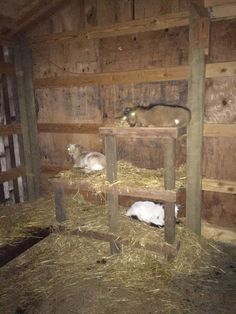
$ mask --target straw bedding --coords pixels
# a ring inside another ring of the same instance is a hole
[[[29,250],[0,270],[1,289],[0,298],[0,307],[4,313],[16,313],[22,311],[26,313],[181,313],[198,313],[201,309],[199,301],[208,303],[207,313],[211,312],[211,303],[208,302],[212,296],[209,291],[220,288],[220,278],[226,274],[226,270],[219,265],[218,261],[224,257],[224,253],[213,243],[207,242],[202,244],[181,225],[177,229],[177,236],[181,241],[181,248],[174,261],[168,262],[155,253],[140,249],[135,249],[131,246],[123,247],[120,255],[109,256],[109,244],[76,236],[60,235],[52,235]],[[71,228],[80,227],[84,229],[107,230],[107,209],[103,206],[96,206],[86,202],[76,194],[74,197],[66,196],[65,203],[67,219],[66,226]],[[156,241],[160,242],[163,238],[163,230],[150,227],[140,222],[130,220],[125,215],[125,209],[121,209],[121,227],[120,234],[126,237],[149,242]],[[26,226],[48,225],[54,223],[54,213],[53,198],[49,196],[34,203],[28,204],[25,209],[17,208],[28,218]],[[10,223],[24,228],[19,215],[16,221]],[[219,298],[214,298],[212,306],[219,308]],[[232,279],[227,286],[228,292],[233,289]],[[15,233],[12,225],[11,232]]]
[[[118,184],[133,187],[139,187],[159,189],[164,189],[164,169],[162,168],[152,170],[143,168],[139,168],[135,166],[131,163],[123,160],[119,160],[118,163]],[[58,174],[57,177],[62,179],[66,179],[72,184],[76,182],[86,181],[98,194],[102,192],[105,184],[109,185],[106,181],[106,175],[105,170],[91,173],[87,174],[78,169],[73,169],[71,170],[63,171]],[[176,169],[176,190],[185,186],[186,178],[186,165],[184,164]]]

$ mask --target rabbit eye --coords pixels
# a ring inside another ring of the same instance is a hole
[[[125,116],[124,115],[123,120],[126,120],[128,118]]]
[[[132,111],[131,116],[135,116],[135,112],[133,112]]]

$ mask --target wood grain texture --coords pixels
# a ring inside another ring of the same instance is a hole
[[[205,191],[217,192],[224,193],[232,194],[236,194],[236,181],[220,180],[204,178],[202,180],[202,189]]]
[[[125,84],[130,83],[153,82],[161,81],[180,80],[186,80],[189,74],[189,66],[180,66],[178,67],[172,67],[155,69],[131,71],[111,73],[105,73],[83,74],[74,76],[60,77],[53,77],[34,79],[34,88],[38,89],[47,88],[68,88],[80,86],[98,85]],[[234,76],[236,72],[236,62],[225,62],[223,63],[208,64],[206,67],[206,78],[219,77]]]
[[[78,39],[80,40],[93,39],[98,39],[112,37],[128,35],[144,32],[161,30],[176,27],[185,26],[189,24],[189,16],[188,12],[179,12],[153,18],[139,19],[137,20],[120,23],[111,24],[107,26],[103,26],[87,29],[80,32],[71,32],[73,31],[43,36],[35,37],[31,39],[31,44],[35,45],[40,43],[41,44],[56,43],[59,41]]]
[[[205,55],[204,48],[199,48],[197,43],[195,41],[195,35],[197,26],[196,22],[200,17],[191,3],[190,9],[189,48],[189,61],[191,69],[188,88],[188,106],[191,111],[191,119],[187,129],[187,168],[186,197],[186,226],[193,232],[200,236],[201,234],[201,221],[202,199],[202,166],[203,144],[203,127],[204,107],[205,85]]]
[[[99,130],[100,134],[105,135],[115,135],[121,137],[126,137],[126,136],[130,138],[134,137],[135,138],[141,137],[148,138],[176,138],[186,133],[186,129],[184,128],[169,127],[169,128],[165,127],[155,128],[143,128],[137,127],[133,128],[127,127],[101,127]]]

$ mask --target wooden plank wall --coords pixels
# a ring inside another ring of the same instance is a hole
[[[118,37],[83,41],[77,39],[41,46],[33,46],[34,78],[42,78],[72,75],[76,73],[93,73],[122,71],[184,65],[188,65],[188,26]],[[119,117],[125,107],[137,104],[161,103],[180,104],[185,105],[187,101],[187,81],[173,81],[141,84],[127,84],[66,88],[42,89],[35,90],[36,99],[38,107],[38,122],[45,123],[49,122],[62,123],[90,122],[99,123],[103,121],[103,117]],[[97,1],[93,0],[82,1],[72,0],[69,5],[31,33],[32,36],[43,35],[64,31],[77,31],[89,26],[102,26],[135,19],[152,17],[162,14],[188,10],[188,0],[163,0],[159,1],[125,0],[116,1],[104,0]],[[232,138],[211,138],[204,138],[204,156],[203,173],[204,177],[236,181],[235,160],[236,140]],[[59,166],[69,166],[64,146],[71,142],[77,142],[83,145],[88,149],[102,150],[102,142],[97,135],[77,134],[48,134],[42,133],[40,137],[41,153],[43,164],[53,164]],[[225,112],[225,123],[231,123],[233,108],[232,103],[235,98],[235,79],[230,78],[214,79],[207,79],[206,86],[206,116],[210,122],[214,122],[215,113],[219,108]],[[231,61],[236,61],[235,19],[211,23],[211,45],[207,63]],[[119,141],[118,147],[119,158],[126,158],[139,166],[154,168],[163,165],[163,156],[162,143],[151,141],[147,143],[140,139],[134,142]],[[222,223],[236,222],[235,204],[236,196],[230,195],[204,192],[204,215],[213,222]],[[178,145],[177,158],[177,164],[184,162],[186,149],[185,138]],[[213,95],[218,102],[217,108],[212,105]],[[216,87],[220,85],[221,91]]]

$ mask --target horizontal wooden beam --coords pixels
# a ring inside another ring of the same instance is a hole
[[[232,18],[236,18],[236,3],[232,3],[234,4],[223,5],[221,6],[216,6],[212,8],[211,14],[211,18],[217,19]]]
[[[2,172],[0,172],[0,183],[6,182],[14,179],[18,177],[24,176],[26,175],[26,171],[24,166],[20,166],[20,167],[15,168]]]
[[[213,179],[203,178],[202,181],[202,190],[207,191],[225,193],[232,194],[236,194],[236,182],[230,181]]]
[[[183,66],[179,67],[174,67],[144,70],[126,71],[122,72],[108,73],[80,74],[75,76],[59,77],[44,78],[34,79],[34,87],[37,88],[57,88],[55,87],[67,88],[79,86],[98,85],[107,85],[123,83],[124,84],[146,82],[162,81],[177,80],[184,80],[187,78],[189,70],[188,66]]]
[[[189,75],[189,66],[179,66],[177,67],[169,67],[152,69],[148,69],[128,71],[121,72],[107,73],[79,74],[75,76],[59,77],[39,78],[35,78],[33,83],[35,89],[47,88],[67,88],[79,86],[100,85],[125,84],[151,82],[163,81],[180,80],[187,80]],[[236,62],[226,62],[222,63],[206,64],[206,78],[218,77],[235,76],[236,70]]]
[[[13,64],[5,62],[0,62],[0,74],[14,75],[15,73],[15,69]]]
[[[236,0],[204,0],[204,3],[205,7],[209,7],[220,6],[229,4],[236,3]]]
[[[155,200],[167,202],[176,202],[176,192],[171,190],[163,190],[165,189],[160,190],[152,188],[145,188],[135,187],[114,185],[106,188],[106,192],[114,192],[118,194],[119,195],[133,197],[145,199]]]
[[[20,124],[16,123],[14,124],[4,125],[0,125],[0,136],[6,136],[15,134],[19,134],[22,133],[21,126]]]
[[[204,126],[204,136],[207,137],[232,137],[236,138],[236,124],[223,124],[209,123],[205,123]]]
[[[88,134],[97,134],[99,129],[99,127],[103,124],[93,123],[45,123],[38,123],[38,131],[41,133],[65,133]]]
[[[234,61],[232,62],[226,62],[207,64],[206,67],[206,78],[223,77],[231,76],[235,76],[236,74],[236,62]]]
[[[31,39],[31,44],[35,45],[40,44],[56,43],[60,41],[75,39],[81,40],[94,39],[99,39],[118,36],[129,35],[138,33],[143,32],[161,30],[170,28],[174,27],[187,26],[189,23],[189,12],[178,12],[180,13],[175,13],[163,15],[162,16],[135,20],[121,23],[117,23],[103,27],[94,27],[83,30],[85,31],[75,32],[72,31],[68,32],[64,32],[42,36],[36,36]]]
[[[90,134],[99,134],[99,127],[102,134],[114,134],[108,130],[113,128],[102,127],[101,129],[102,124],[91,123],[89,124],[82,123],[78,124],[68,123],[38,123],[38,131],[41,133],[59,133]],[[236,137],[236,124],[226,124],[208,123],[204,123],[204,137]],[[21,125],[17,123],[13,123],[8,125],[0,125],[0,136],[6,136],[14,134],[22,134]],[[137,137],[140,137],[142,134],[142,128],[138,128],[132,129],[128,128],[128,132],[132,137],[132,132],[137,133]],[[169,128],[169,135],[174,136],[181,135],[182,131],[178,130],[178,134],[176,133],[177,128]],[[114,130],[121,129],[120,133],[117,131],[123,138],[126,132],[127,128],[114,128]],[[160,128],[159,131],[156,128],[152,131],[152,128],[149,128],[147,132],[159,132],[160,137]],[[163,128],[161,132],[165,133],[167,129]],[[157,133],[153,134],[149,134],[149,136],[157,136]]]
[[[114,135],[118,137],[138,138],[142,137],[149,138],[176,138],[186,133],[186,128],[168,127],[152,128],[134,127],[136,128],[124,127],[100,127],[99,131],[101,135]]]

